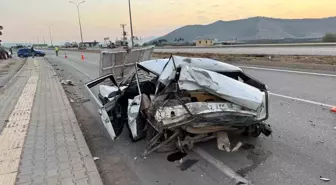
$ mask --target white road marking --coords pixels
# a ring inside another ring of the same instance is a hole
[[[284,98],[288,99],[295,100],[303,102],[312,104],[326,107],[330,108],[335,107],[335,106],[327,104],[322,103],[309,100],[299,98],[283,95],[270,92],[269,94],[275,96]]]
[[[18,170],[25,137],[27,133],[27,129],[29,124],[31,112],[36,91],[37,84],[39,76],[37,72],[33,70],[14,108],[9,117],[6,125],[2,131],[0,135],[0,184],[14,185]],[[34,59],[34,63],[35,67],[38,67],[38,63]],[[28,66],[33,65],[31,62]]]
[[[290,73],[305,74],[310,75],[323,76],[332,77],[336,77],[336,75],[332,74],[317,73],[311,72],[298,71],[290,70],[277,69],[269,68],[254,67],[248,66],[239,66],[237,67],[250,69],[263,70],[269,71],[284,72]]]
[[[251,185],[251,183],[247,180],[239,175],[233,170],[222,162],[218,160],[202,149],[198,147],[196,147],[192,150],[199,155],[207,161],[218,169],[229,177],[236,180],[238,184],[238,182],[242,182],[242,183]]]

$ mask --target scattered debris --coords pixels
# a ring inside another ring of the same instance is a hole
[[[99,157],[93,157],[93,159],[94,161],[99,160]]]
[[[183,159],[182,157],[179,161],[180,165],[181,164],[183,163]]]
[[[74,86],[74,85],[71,80],[66,80],[67,85],[70,85]]]
[[[137,160],[137,157],[134,157],[134,160]]]
[[[231,152],[235,152],[242,146],[242,142],[238,142],[236,146],[231,150]]]
[[[61,84],[65,85],[69,85],[74,86],[73,82],[70,80],[61,80]]]
[[[242,142],[239,141],[235,146],[231,146],[231,145],[227,132],[221,131],[217,133],[217,146],[219,150],[222,150],[228,152],[235,152],[243,145]],[[233,147],[232,149],[230,148]]]
[[[311,123],[311,126],[315,127],[316,125],[313,123]]]
[[[71,98],[70,97],[70,102],[72,103],[76,102]]]
[[[336,131],[336,126],[334,128]]]
[[[321,180],[325,182],[331,181],[329,180],[331,179],[327,178],[320,176],[320,180]]]

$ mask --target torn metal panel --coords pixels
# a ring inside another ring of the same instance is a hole
[[[102,107],[99,111],[100,115],[101,115],[101,119],[103,123],[103,124],[111,138],[113,141],[116,137],[116,135],[114,130],[112,126],[112,124],[108,115],[105,109],[103,108]]]
[[[107,97],[111,94],[111,93],[119,91],[119,89],[122,91],[128,87],[126,86],[122,86],[119,88],[116,86],[100,85],[99,86],[99,91],[102,97],[108,98],[111,101],[113,98],[114,97],[110,98]]]
[[[141,99],[141,96],[139,95],[135,97],[134,98],[133,100],[131,99],[128,100],[128,124],[131,131],[131,133],[134,138],[138,137],[137,130],[137,123],[136,123],[138,115],[139,115]]]
[[[174,74],[175,68],[179,68],[183,66],[190,66],[218,72],[241,72],[243,71],[239,68],[235,66],[218,61],[212,59],[204,58],[193,58],[176,56],[172,56],[170,60],[169,60],[167,64],[162,63],[163,67],[161,72],[157,73],[160,74],[159,81],[164,84],[167,85],[169,81],[173,79],[175,76]],[[159,72],[158,63],[155,67],[155,69]],[[146,66],[150,69],[151,67],[147,62]],[[142,64],[141,62],[140,65]]]
[[[224,99],[252,110],[256,111],[263,105],[264,93],[256,88],[218,73],[194,67],[184,66],[181,70],[180,74],[179,81],[178,81],[180,89],[185,90],[192,91],[199,90],[203,90],[207,91],[212,94],[220,97]]]
[[[218,103],[208,102],[193,102],[189,103],[184,104],[187,108],[194,116],[190,115],[186,108],[181,105],[159,107],[155,114],[155,119],[163,125],[161,126],[170,128],[183,125],[189,123],[196,127],[202,127],[208,125],[226,125],[243,124],[243,123],[256,121],[257,113],[252,111],[242,110],[242,107],[229,102]],[[193,117],[197,115],[199,117]]]
[[[160,75],[163,70],[165,65],[166,65],[169,60],[170,59],[157,59],[155,60],[151,60],[140,62],[141,63],[137,64],[145,68],[155,74]]]

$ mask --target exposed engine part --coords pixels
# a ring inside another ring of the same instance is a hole
[[[223,150],[224,151],[229,152],[231,151],[230,147],[231,149],[231,144],[229,140],[227,132],[226,132],[220,131],[222,132],[217,132],[217,146],[219,150]]]
[[[208,135],[204,134],[205,135],[197,135],[193,137],[189,136],[187,136],[183,139],[185,140],[180,140],[180,138],[177,142],[177,145],[180,150],[183,151],[184,151],[184,147],[187,147],[190,151],[194,146],[194,144],[200,142],[204,142],[215,138],[217,136],[212,135]]]
[[[177,137],[180,132],[180,130],[175,130],[175,132],[169,137],[163,141],[161,142],[159,142],[160,138],[165,134],[163,132],[159,133],[151,140],[150,141],[147,146],[145,150],[143,155],[145,156],[148,155],[153,152],[159,149],[160,148],[164,147],[172,141],[177,138]]]
[[[227,131],[231,130],[229,131],[237,130],[237,128],[235,128],[227,126],[211,126],[199,127],[195,127],[188,126],[185,130],[190,133],[195,134],[203,134],[212,133],[220,131]]]

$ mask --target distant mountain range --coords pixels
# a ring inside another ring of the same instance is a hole
[[[250,18],[230,21],[217,21],[211,24],[205,25],[188,25],[177,29],[157,39],[165,39],[168,41],[173,41],[177,38],[182,38],[186,41],[192,42],[197,39],[206,38],[217,39],[221,41],[234,40],[246,40],[269,39],[281,39],[290,38],[294,39],[311,38],[320,38],[329,32],[336,32],[336,17],[323,18],[319,19],[283,19],[263,17],[254,17]]]

